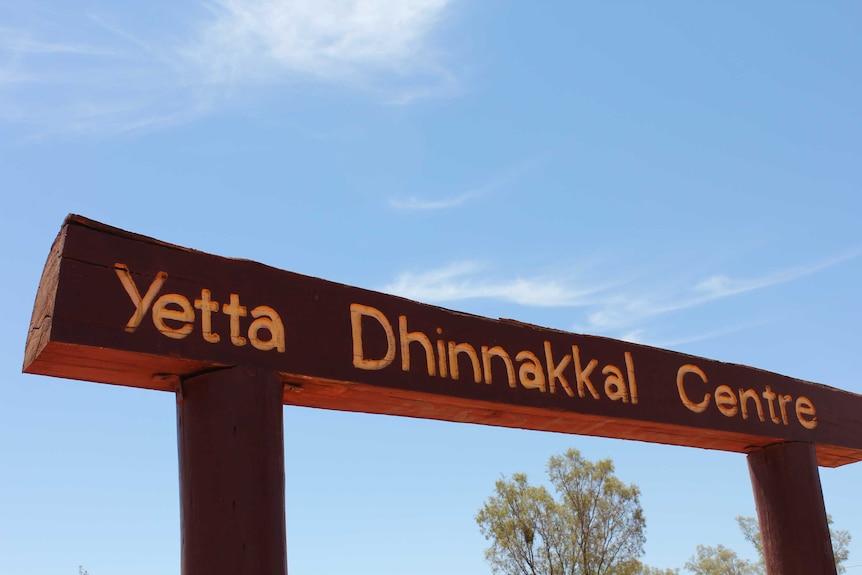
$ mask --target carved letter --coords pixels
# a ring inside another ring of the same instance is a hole
[[[211,316],[212,312],[218,312],[219,308],[218,302],[212,301],[210,289],[201,289],[201,299],[194,300],[194,307],[202,312],[201,320],[202,322],[202,335],[204,340],[210,343],[218,343],[221,337],[216,333],[212,333],[212,320]]]
[[[188,299],[179,294],[165,294],[158,299],[153,306],[152,319],[157,330],[164,335],[173,339],[182,339],[189,335],[193,329],[193,322],[195,318],[194,311]],[[179,328],[171,328],[164,323],[165,320],[170,320],[184,322]],[[168,309],[166,306],[170,304],[178,306],[180,310]]]
[[[114,270],[130,298],[135,307],[135,311],[125,326],[125,331],[132,333],[138,328],[156,296],[164,284],[168,276],[166,272],[159,271],[142,299],[134,281],[131,276],[129,268],[125,264],[119,263],[114,263]]]
[[[781,420],[776,412],[774,402],[777,398],[777,394],[771,390],[770,386],[766,386],[765,390],[762,394],[763,398],[767,400],[770,415],[770,419],[776,424],[781,423]]]
[[[246,338],[240,335],[240,324],[239,317],[247,317],[247,308],[239,304],[239,295],[232,293],[230,296],[230,304],[223,304],[222,312],[230,316],[230,339],[234,346],[243,346],[247,343]]]
[[[478,356],[473,346],[468,343],[461,343],[457,344],[451,341],[448,344],[449,360],[450,374],[451,378],[455,380],[459,379],[459,372],[458,357],[461,353],[467,355],[471,362],[475,383],[479,383],[483,380]]]
[[[492,380],[491,357],[499,357],[504,363],[506,370],[509,387],[516,388],[516,383],[514,369],[511,358],[504,348],[497,346],[492,347],[482,346],[481,349],[484,374],[484,380],[486,384],[491,384]]]
[[[384,314],[379,310],[372,307],[353,303],[350,307],[352,337],[353,341],[353,363],[354,367],[365,370],[379,370],[385,368],[393,362],[396,354],[396,340],[392,326]],[[366,358],[364,354],[362,320],[363,316],[372,318],[377,321],[384,331],[387,341],[387,350],[383,358],[377,359]]]
[[[253,347],[257,349],[265,351],[275,349],[282,354],[285,350],[285,337],[283,324],[279,315],[274,309],[268,306],[257,306],[251,312],[251,317],[256,318],[249,327],[248,336]],[[270,339],[265,341],[259,338],[258,334],[261,329],[267,329],[270,333]]]
[[[679,368],[677,376],[677,386],[679,396],[685,406],[690,410],[696,413],[702,413],[707,409],[709,401],[711,397],[711,393],[706,393],[703,400],[699,403],[692,401],[686,393],[684,386],[684,376],[689,373],[693,373],[699,376],[703,383],[707,383],[707,378],[704,372],[697,366],[693,364],[685,364]]]
[[[546,390],[544,371],[536,355],[528,351],[522,351],[517,354],[515,360],[523,362],[519,367],[519,381],[524,388],[531,389],[539,389],[544,393]]]
[[[726,385],[719,385],[715,390],[715,403],[720,412],[727,417],[733,417],[738,413],[737,398],[732,389]]]
[[[555,393],[556,387],[556,380],[559,380],[564,390],[569,397],[573,397],[574,394],[568,383],[563,371],[571,361],[571,357],[568,353],[560,360],[559,364],[555,364],[552,353],[550,341],[544,341],[544,347],[547,365],[549,387],[551,393]]]
[[[629,386],[632,404],[638,404],[638,391],[634,368],[633,359],[630,352],[625,352],[624,355],[627,368],[627,372],[629,380]]]
[[[797,418],[800,424],[807,429],[811,430],[817,427],[817,420],[815,407],[807,397],[801,396],[796,399],[796,412]]]
[[[407,321],[407,317],[403,315],[399,317],[399,330],[401,354],[402,371],[409,372],[411,367],[410,362],[410,343],[413,342],[419,343],[425,352],[428,376],[436,376],[436,369],[433,348],[429,339],[423,332],[408,332]]]
[[[589,378],[592,372],[598,364],[597,360],[593,359],[588,363],[586,368],[582,368],[579,349],[577,345],[573,345],[572,347],[578,394],[580,398],[585,398],[585,387],[589,389],[591,396],[595,399],[600,399],[600,395],[598,394]]]
[[[739,393],[741,411],[743,419],[748,419],[748,411],[747,407],[748,405],[747,400],[752,399],[754,400],[759,420],[764,423],[765,419],[762,404],[756,391],[752,389],[745,390],[740,388]]]
[[[617,401],[622,400],[623,403],[628,403],[629,399],[628,392],[621,370],[614,365],[608,364],[602,369],[602,373],[606,376],[604,387],[605,393],[610,400]]]

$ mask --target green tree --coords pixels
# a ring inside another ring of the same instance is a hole
[[[633,575],[647,573],[637,559],[643,552],[645,521],[639,501],[639,489],[634,485],[625,485],[615,476],[612,461],[607,459],[593,463],[583,458],[577,450],[571,449],[561,456],[550,457],[547,470],[556,498],[544,486],[531,486],[525,474],[519,474],[497,480],[494,493],[477,513],[476,520],[482,533],[492,544],[486,551],[486,557],[495,573],[501,575]]]
[[[758,562],[753,562],[742,559],[732,550],[720,545],[715,547],[699,545],[695,554],[685,565],[685,569],[697,575],[765,575],[766,571],[765,567],[761,535],[758,522],[754,517],[738,516],[736,521],[745,539],[752,544],[758,555]],[[832,528],[833,521],[830,515],[828,519],[837,571],[840,574],[845,572],[844,562],[848,559],[849,551],[850,533],[845,530],[837,530]]]
[[[698,545],[695,555],[684,565],[685,569],[697,575],[758,575],[762,572],[758,564],[742,559],[732,550],[721,545],[715,547]]]
[[[736,519],[738,525],[745,539],[754,546],[762,564],[763,561],[763,552],[762,541],[758,522],[756,518],[743,516],[737,516]]]
[[[841,574],[845,572],[846,568],[844,564],[847,560],[849,556],[849,545],[851,538],[850,533],[846,530],[835,529],[833,526],[833,519],[831,515],[827,515],[827,517],[832,544],[837,573]],[[765,570],[763,550],[761,535],[758,521],[752,517],[738,516],[736,520],[745,539],[753,545],[758,554],[759,558],[758,569],[757,573],[761,574],[765,574]]]
[[[640,569],[636,573],[639,575],[679,575],[679,569],[662,568],[658,568],[644,565],[641,565]]]

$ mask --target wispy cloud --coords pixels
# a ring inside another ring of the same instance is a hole
[[[403,273],[382,289],[386,292],[429,303],[442,303],[475,298],[490,298],[539,307],[578,308],[572,314],[573,330],[613,336],[628,341],[669,347],[721,336],[762,324],[762,320],[750,321],[697,334],[656,341],[649,332],[650,320],[675,312],[796,280],[822,271],[858,257],[862,251],[854,251],[806,265],[793,267],[751,278],[734,279],[726,275],[715,274],[693,284],[670,280],[649,287],[642,282],[608,282],[600,284],[585,284],[548,276],[520,277],[513,279],[490,279],[482,267],[472,262],[463,262],[428,271]]]
[[[30,37],[24,32],[6,27],[0,26],[0,52],[23,55],[24,54],[46,54],[104,56],[114,55],[112,51],[105,48],[79,43],[64,43],[40,41]]]
[[[274,75],[291,72],[339,81],[355,81],[367,74],[385,70],[400,75],[412,75],[433,64],[426,56],[428,34],[442,17],[450,0],[217,0],[212,5],[213,18],[202,27],[198,38],[184,47],[184,54],[208,72],[208,80],[217,83],[229,83],[251,79],[271,81]]]
[[[155,9],[172,11],[153,19],[168,23],[164,26],[143,28],[139,20],[101,13],[65,14],[65,21],[0,27],[0,119],[50,130],[112,133],[162,128],[217,111],[260,84],[288,86],[296,82],[321,82],[371,93],[384,102],[406,103],[417,98],[452,94],[457,82],[442,63],[442,52],[435,47],[434,33],[445,18],[452,0],[212,0],[182,7],[165,5]]]
[[[550,307],[570,307],[587,305],[595,300],[595,294],[601,291],[602,287],[589,287],[573,288],[553,279],[543,278],[519,278],[501,281],[482,280],[476,277],[480,274],[481,266],[473,262],[460,262],[442,268],[421,272],[409,272],[400,274],[395,281],[383,287],[382,291],[408,298],[433,303],[438,303],[475,298],[490,298],[503,300],[529,306]]]
[[[416,197],[400,198],[392,198],[388,201],[391,207],[402,210],[415,210],[417,211],[445,209],[459,206],[481,194],[477,192],[468,192],[457,196],[445,199],[433,200],[424,200]]]
[[[635,339],[627,340],[633,342],[646,344],[664,348],[671,348],[725,336],[735,333],[767,324],[768,320],[758,320],[754,321],[745,322],[730,326],[698,333],[685,335],[671,339],[662,339],[654,341],[643,337],[637,340],[637,337],[643,335],[643,333],[635,335]]]
[[[749,292],[789,282],[827,269],[859,256],[861,251],[853,251],[806,265],[793,267],[756,277],[735,279],[722,274],[713,275],[691,286],[681,285],[664,285],[650,293],[645,291],[635,296],[628,292],[614,295],[601,305],[589,312],[587,317],[590,328],[604,329],[624,329],[650,318],[678,311]]]
[[[400,197],[393,197],[389,199],[389,206],[395,209],[407,211],[425,211],[442,210],[461,206],[472,200],[488,195],[513,183],[540,163],[540,158],[536,157],[515,164],[504,169],[492,179],[480,186],[460,194],[436,199],[427,199],[416,196]]]

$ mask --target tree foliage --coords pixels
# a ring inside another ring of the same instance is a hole
[[[663,568],[658,568],[646,565],[642,565],[639,571],[636,571],[637,575],[679,575],[679,569]]]
[[[644,570],[637,559],[643,552],[645,521],[639,501],[639,491],[636,485],[625,485],[615,476],[612,462],[608,458],[594,463],[587,460],[574,448],[559,456],[550,457],[547,469],[556,497],[544,487],[530,485],[525,474],[514,474],[511,479],[502,478],[496,482],[495,491],[478,512],[476,519],[482,533],[491,543],[485,554],[495,573],[501,575],[634,575]]]
[[[695,555],[685,564],[685,569],[696,575],[757,575],[761,573],[759,565],[739,557],[734,551],[719,544],[717,547],[698,545]]]
[[[685,565],[685,569],[696,575],[765,575],[766,571],[765,567],[762,542],[758,521],[754,517],[737,516],[736,521],[744,537],[756,550],[759,559],[756,563],[742,559],[732,550],[720,545],[715,547],[699,545],[695,554]],[[832,517],[828,516],[831,537],[837,572],[840,574],[845,572],[844,564],[848,558],[849,552],[850,533],[845,530],[837,530],[832,527]]]
[[[839,575],[845,572],[845,568],[844,564],[847,560],[849,556],[849,545],[851,537],[848,531],[833,528],[833,519],[831,515],[827,515],[829,529],[837,572]],[[762,540],[758,522],[754,517],[737,516],[736,520],[745,539],[754,546],[759,558],[758,569],[757,574],[765,574],[765,570]]]
[[[831,528],[832,519],[829,515],[830,532],[837,572],[840,575],[846,571],[845,563],[849,557],[849,546],[851,538],[849,531],[845,530],[838,530]]]

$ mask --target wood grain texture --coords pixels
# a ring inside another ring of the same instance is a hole
[[[784,443],[766,447],[751,453],[747,456],[760,526],[767,575],[836,575],[836,570],[814,446],[806,443]]]
[[[287,575],[286,542],[282,386],[278,374],[232,367],[190,378],[183,381],[181,399],[177,404],[179,472],[182,549],[181,562],[183,575]]]
[[[285,271],[247,260],[228,259],[169,244],[70,215],[51,250],[39,289],[25,353],[25,372],[169,391],[163,373],[187,377],[220,367],[245,366],[279,373],[286,385],[283,398],[285,404],[628,439],[747,453],[776,442],[797,441],[815,444],[820,465],[835,466],[862,460],[862,396],[769,372],[600,337],[562,332],[513,321],[483,318]]]

